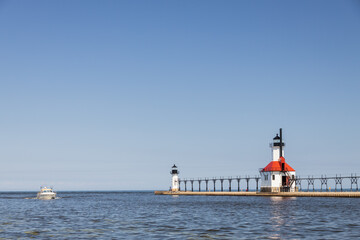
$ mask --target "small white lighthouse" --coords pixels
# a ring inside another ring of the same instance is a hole
[[[282,138],[282,130],[280,127],[280,134],[275,136],[273,139],[273,143],[269,144],[272,149],[272,155],[273,159],[264,169],[260,169],[261,181],[261,192],[295,192],[295,170],[289,165],[285,162],[284,153],[284,148],[285,144]]]
[[[176,165],[174,164],[170,173],[172,176],[172,180],[171,191],[175,192],[179,191],[179,180],[178,176],[179,172]]]

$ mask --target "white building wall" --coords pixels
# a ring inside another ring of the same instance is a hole
[[[280,172],[261,172],[261,191],[276,192],[280,191],[280,189],[282,185],[282,176],[288,176],[284,173]],[[294,181],[292,185],[291,184],[290,192],[295,192],[296,190],[296,185]],[[296,178],[296,172],[294,171],[290,171],[292,172],[288,172],[291,179],[292,178]]]
[[[280,172],[271,172],[271,187],[272,187],[275,188],[273,187],[280,188],[282,185],[282,173]]]
[[[272,152],[273,156],[272,161],[278,161],[280,157],[280,147],[276,146],[273,146],[272,148]],[[284,152],[284,148],[283,146],[282,152],[282,156],[285,157]]]
[[[271,173],[269,172],[261,172],[261,187],[271,187]]]
[[[282,187],[282,176],[285,175],[281,172],[277,171],[273,172],[261,172],[261,191],[270,192],[279,192],[281,187]],[[295,172],[290,172],[293,174],[295,174]],[[291,187],[294,189],[295,191],[295,187]]]
[[[172,177],[172,185],[171,190],[174,191],[179,191],[179,183],[178,174],[173,174]]]

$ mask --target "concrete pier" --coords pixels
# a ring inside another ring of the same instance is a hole
[[[277,193],[263,192],[200,192],[180,191],[176,192],[168,191],[154,191],[155,195],[173,195],[204,196],[248,196],[271,197],[332,197],[355,198],[360,198],[360,192],[281,192]]]

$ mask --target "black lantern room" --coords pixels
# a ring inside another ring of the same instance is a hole
[[[283,142],[282,135],[282,129],[280,129],[280,137],[279,134],[275,134],[277,135],[273,138],[273,142],[272,146],[281,146],[281,147],[285,146],[285,143]]]
[[[173,174],[178,174],[179,173],[176,165],[174,164],[170,173]]]

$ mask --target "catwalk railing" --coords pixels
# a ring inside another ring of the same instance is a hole
[[[252,177],[248,176],[241,177],[240,175],[235,177],[224,177],[202,178],[195,179],[191,178],[179,179],[180,190],[189,191],[194,191],[194,184],[195,182],[198,191],[224,191],[224,183],[227,183],[228,190],[229,192],[234,191],[233,182],[237,183],[235,186],[236,191],[241,191],[241,182],[246,182],[246,186],[245,191],[250,191],[250,183],[255,182],[256,186],[255,191],[259,191],[259,189],[261,180],[260,176],[256,176]],[[333,191],[344,191],[343,185],[345,180],[347,180],[347,185],[350,186],[350,191],[359,191],[358,185],[360,176],[354,174],[349,175],[351,176],[344,176],[338,175],[329,177],[325,175],[321,175],[320,177],[315,177],[311,176],[305,177],[296,176],[296,177],[293,181],[297,187],[299,191],[303,191],[303,182],[307,183],[306,191],[315,191],[315,186],[317,184],[321,187],[316,189],[316,190],[323,191],[323,186],[325,191],[331,191],[331,187],[330,189],[329,186],[334,186]],[[218,185],[215,183],[220,183],[220,189],[215,187]],[[202,183],[205,183],[205,188],[202,189]],[[190,188],[188,190],[188,184]],[[212,186],[208,183],[210,182]]]

